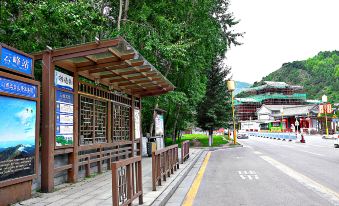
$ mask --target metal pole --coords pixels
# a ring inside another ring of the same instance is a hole
[[[232,100],[232,106],[233,120],[233,134],[234,144],[238,143],[237,142],[236,132],[235,119],[235,113],[234,102],[234,98],[233,91],[231,92]]]
[[[330,135],[329,134],[328,130],[327,117],[327,108],[324,103],[325,118],[326,132],[326,136]]]

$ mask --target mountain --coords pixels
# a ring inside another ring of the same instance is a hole
[[[261,85],[265,81],[282,81],[290,84],[303,86],[308,99],[321,99],[322,95],[327,94],[329,102],[339,102],[339,51],[325,51],[319,53],[315,56],[306,60],[289,62],[283,64],[281,68],[271,73],[265,77],[259,82],[255,82],[253,86]]]
[[[239,81],[235,81],[236,88],[234,94],[235,95],[236,95],[245,89],[251,87],[251,84],[244,82]]]
[[[35,152],[35,147],[31,145],[27,145],[19,144],[18,145],[11,147],[5,148],[1,148],[0,153],[0,162],[2,161],[14,159],[18,158],[22,158],[34,156]]]

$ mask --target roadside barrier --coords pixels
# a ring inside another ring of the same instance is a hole
[[[186,161],[189,157],[189,142],[187,139],[185,142],[184,140],[181,144],[181,164],[183,164],[185,160]]]
[[[178,148],[178,144],[170,146],[163,148],[163,149],[152,152],[152,187],[153,191],[156,191],[157,182],[160,187],[161,183],[161,180],[166,181],[167,176],[168,177],[176,171],[179,167]]]
[[[291,140],[296,140],[297,138],[297,134],[295,133],[269,133],[253,132],[249,132],[248,134],[255,137],[268,138],[274,139]]]
[[[141,156],[134,157],[111,163],[112,173],[112,196],[113,206],[119,206],[132,205],[133,200],[139,197],[139,204],[143,204],[142,176]]]

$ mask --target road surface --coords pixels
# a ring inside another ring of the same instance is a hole
[[[210,153],[210,156],[202,175],[201,181],[194,181],[192,188],[197,188],[197,192],[193,195],[189,192],[183,205],[220,205],[243,206],[256,205],[260,206],[285,205],[304,205],[308,206],[315,205],[319,206],[334,205],[339,205],[339,150],[333,147],[334,140],[324,140],[319,136],[306,136],[306,144],[286,141],[254,137],[244,140],[238,140],[245,146],[242,148],[222,149]],[[193,201],[186,201],[189,199]]]

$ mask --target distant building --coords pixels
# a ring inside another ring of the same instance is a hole
[[[257,120],[257,110],[263,106],[261,105],[302,105],[315,104],[320,102],[316,100],[307,100],[307,99],[302,86],[290,85],[284,82],[280,82],[264,81],[265,84],[260,86],[246,89],[243,92],[249,96],[245,98],[235,98],[235,102],[236,118],[238,121]]]
[[[300,131],[309,132],[313,131],[317,132],[321,127],[317,118],[319,109],[319,105],[263,105],[257,112],[258,120],[261,124],[261,130],[267,130],[280,132],[281,131],[287,132],[291,132],[299,130]]]

